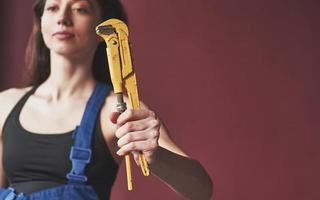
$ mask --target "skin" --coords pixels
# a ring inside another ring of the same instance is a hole
[[[50,76],[27,101],[20,115],[20,121],[24,128],[29,131],[40,134],[47,134],[64,133],[70,131],[80,122],[85,106],[86,102],[94,87],[95,82],[91,73],[91,64],[95,49],[101,40],[95,33],[94,28],[99,21],[100,15],[99,8],[96,2],[83,0],[73,1],[47,0],[41,22],[41,30],[45,43],[50,50],[51,62],[51,72]],[[155,113],[142,104],[143,109],[135,110],[128,110],[121,114],[114,112],[116,103],[116,97],[112,94],[106,98],[105,103],[102,108],[100,119],[104,138],[111,150],[115,160],[120,163],[124,155],[132,152],[136,156],[139,151],[143,151],[147,160],[150,165],[154,159],[159,144],[179,154],[186,156],[184,152],[177,147],[169,137],[165,129],[157,118]],[[0,119],[1,135],[4,122],[12,108],[16,103],[30,88],[24,88],[22,89],[10,89],[0,94],[1,106],[1,121]],[[56,37],[57,33],[62,31],[69,32],[66,36],[62,34]],[[114,142],[117,136],[118,142]],[[51,113],[50,117],[46,113]]]
[[[41,22],[41,30],[46,46],[50,49],[51,63],[51,73],[48,79],[38,87],[34,94],[28,99],[20,114],[20,122],[25,129],[34,133],[43,134],[51,134],[64,133],[73,130],[76,125],[80,123],[87,100],[94,88],[95,81],[91,73],[91,65],[96,47],[101,40],[94,32],[96,26],[100,21],[101,14],[97,2],[93,0],[47,0]],[[154,165],[163,166],[163,169],[154,168],[157,175],[161,178],[162,174],[171,169],[158,162],[166,163],[166,157],[177,156],[189,160],[187,155],[172,141],[164,125],[157,117],[155,113],[142,103],[142,108],[137,110],[127,110],[121,114],[115,112],[116,98],[114,94],[110,94],[105,100],[100,116],[100,122],[104,138],[115,160],[120,164],[124,155],[132,153],[138,165],[137,158],[138,152],[143,152],[152,170]],[[17,102],[30,88],[16,89],[7,90],[0,93],[0,135],[6,119],[11,110]],[[0,167],[1,185],[5,186],[5,175],[1,164]],[[2,162],[2,137],[0,137],[0,162]],[[190,180],[181,180],[182,184]],[[185,196],[184,191],[177,191]],[[195,197],[199,199],[208,199],[204,198]],[[171,185],[175,186],[166,180]]]

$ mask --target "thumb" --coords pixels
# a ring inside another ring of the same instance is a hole
[[[112,112],[109,117],[110,121],[114,124],[118,123],[117,122],[117,120],[121,113],[119,112]]]

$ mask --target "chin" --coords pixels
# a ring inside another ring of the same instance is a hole
[[[79,53],[79,48],[75,48],[75,46],[69,45],[54,45],[50,47],[49,46],[50,51],[54,52],[54,53],[62,55],[67,55],[65,56],[70,55],[77,54],[78,51]]]
[[[62,56],[66,58],[81,60],[88,57],[91,53],[86,50],[88,49],[76,48],[53,48],[52,47],[51,52],[60,56]]]
[[[64,50],[58,49],[59,50],[54,49],[50,50],[54,53],[59,55],[70,56],[71,56],[78,54],[74,51],[63,49]]]

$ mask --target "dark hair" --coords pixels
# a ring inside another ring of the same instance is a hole
[[[48,77],[50,73],[50,55],[49,50],[46,46],[43,39],[41,32],[40,24],[41,17],[43,13],[46,0],[36,0],[33,6],[34,16],[33,28],[29,39],[26,51],[25,59],[27,67],[27,85],[39,85],[45,81]],[[92,66],[92,71],[94,78],[98,81],[104,82],[111,83],[110,78],[107,60],[105,50],[105,42],[100,42],[96,50],[93,61]],[[106,20],[112,18],[116,18],[128,23],[127,16],[121,3],[119,0],[96,0],[100,7],[102,16],[102,20]]]

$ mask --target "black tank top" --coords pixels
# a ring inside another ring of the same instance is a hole
[[[72,131],[66,133],[52,134],[41,134],[33,133],[24,129],[20,123],[19,118],[20,113],[26,101],[34,92],[37,88],[34,88],[29,91],[20,99],[11,112],[5,122],[3,129],[3,167],[10,186],[16,189],[18,193],[22,193],[27,194],[44,189],[67,183],[66,174],[70,172],[71,168],[71,162],[69,158],[70,149],[73,144]],[[88,184],[93,186],[99,197],[104,200],[109,199],[111,189],[116,177],[118,166],[109,151],[102,134],[99,117],[97,117],[93,139],[92,148],[92,158],[90,163],[86,169],[86,174],[88,178]]]

